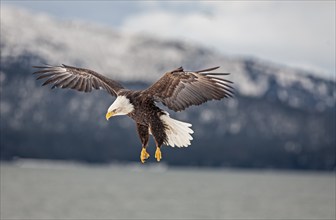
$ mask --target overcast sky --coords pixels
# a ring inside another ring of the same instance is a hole
[[[335,1],[207,1],[190,1],[182,2],[165,1],[161,2],[149,1],[1,1],[1,4],[12,5],[38,12],[45,13],[62,20],[76,19],[106,25],[127,32],[142,32],[166,38],[181,39],[202,44],[228,55],[244,55],[260,58],[295,67],[314,70],[327,75],[335,75]]]

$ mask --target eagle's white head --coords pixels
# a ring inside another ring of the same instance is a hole
[[[127,97],[123,96],[118,96],[117,98],[108,109],[106,115],[106,117],[107,121],[110,117],[120,115],[124,115],[128,114],[134,110],[134,106],[133,105]]]

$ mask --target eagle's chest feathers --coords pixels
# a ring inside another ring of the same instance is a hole
[[[158,107],[155,104],[153,100],[145,97],[144,97],[139,96],[135,98],[133,97],[130,98],[130,103],[134,106],[134,110],[129,114],[128,115],[137,122],[143,124],[148,125],[153,122],[160,119],[158,118],[163,114],[164,114],[162,110]]]

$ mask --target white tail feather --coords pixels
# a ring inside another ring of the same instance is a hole
[[[193,126],[191,124],[180,121],[170,118],[168,113],[163,114],[165,115],[160,116],[160,118],[163,122],[165,124],[166,128],[165,133],[166,131],[167,138],[166,142],[163,144],[169,145],[173,147],[176,145],[178,147],[186,147],[191,144],[190,141],[194,138],[190,135],[194,133],[194,131],[189,127]]]

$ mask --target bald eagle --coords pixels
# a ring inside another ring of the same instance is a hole
[[[136,123],[137,131],[142,144],[142,149],[140,155],[140,159],[143,164],[150,156],[146,151],[150,133],[153,137],[156,145],[155,157],[158,162],[162,159],[160,147],[164,144],[174,147],[187,147],[192,139],[193,130],[191,128],[191,124],[177,120],[171,118],[168,113],[157,106],[155,102],[159,102],[176,112],[181,111],[192,105],[199,105],[210,100],[218,100],[233,96],[233,87],[230,85],[232,82],[217,76],[227,75],[230,73],[216,73],[212,72],[220,67],[215,67],[197,71],[186,71],[181,67],[166,73],[156,82],[147,89],[135,91],[124,88],[121,84],[102,75],[94,71],[87,69],[70,66],[63,64],[59,66],[33,66],[39,70],[33,73],[38,75],[37,80],[44,79],[42,86],[49,84],[54,88],[68,88],[77,90],[83,92],[90,92],[94,89],[104,89],[111,95],[117,97],[108,109],[106,115],[107,121],[111,116],[126,115],[133,119]]]

